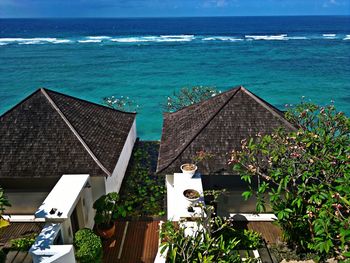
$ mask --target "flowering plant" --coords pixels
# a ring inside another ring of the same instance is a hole
[[[215,96],[221,93],[222,92],[214,87],[212,87],[195,86],[190,88],[186,87],[182,88],[177,92],[174,92],[172,96],[168,96],[166,102],[167,103],[162,104],[162,108],[167,112],[174,112],[179,110],[187,106],[189,106],[210,98]]]
[[[194,157],[193,156],[192,161],[195,163],[193,164],[197,164],[205,160],[207,160],[211,159],[214,155],[208,152],[206,152],[203,150],[199,151],[198,151]]]
[[[133,100],[128,97],[120,96],[118,97],[114,96],[110,96],[112,97],[107,97],[103,98],[103,104],[104,104],[109,107],[117,110],[124,111],[135,112],[139,110],[139,105]]]
[[[283,230],[284,236],[289,245],[303,253],[313,252],[322,259],[336,257],[341,260],[350,259],[350,120],[341,112],[337,112],[334,105],[320,107],[314,104],[304,102],[286,112],[286,118],[297,127],[295,131],[289,132],[281,129],[270,135],[260,136],[242,141],[242,149],[238,151],[233,151],[230,162],[235,170],[241,174],[241,178],[250,185],[250,189],[242,194],[246,199],[252,196],[257,197],[257,212],[264,211],[268,201]],[[259,183],[257,188],[252,185],[256,178]]]

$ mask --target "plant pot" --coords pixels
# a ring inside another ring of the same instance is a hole
[[[200,196],[199,192],[197,190],[191,189],[186,189],[183,193],[183,194],[186,199],[192,203],[196,203],[199,200]]]
[[[115,233],[115,224],[113,223],[109,228],[107,226],[107,228],[105,227],[97,226],[97,231],[99,235],[100,236],[105,239],[108,239],[112,237]]]
[[[182,173],[186,175],[191,176],[191,179],[194,174],[195,174],[198,167],[194,164],[187,163],[182,165],[181,164],[180,170],[181,168]]]

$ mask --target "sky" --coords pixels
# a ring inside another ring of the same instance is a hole
[[[45,17],[156,17],[201,16],[252,16],[281,15],[350,15],[350,0],[0,0],[0,18]]]

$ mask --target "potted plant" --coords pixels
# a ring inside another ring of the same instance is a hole
[[[214,156],[210,153],[206,152],[202,150],[203,151],[198,151],[194,157],[192,159],[192,163],[188,163],[182,164],[180,168],[183,174],[188,175],[192,178],[192,177],[196,172],[198,168],[197,165],[198,164],[203,161],[211,158]]]
[[[187,200],[191,202],[191,203],[195,203],[199,200],[200,196],[199,192],[197,190],[191,189],[186,189],[183,193],[183,194]]]
[[[121,216],[125,217],[126,213],[123,206],[120,205],[119,200],[120,198],[117,192],[112,192],[102,196],[98,199],[97,199],[93,205],[93,208],[96,209],[96,214],[94,218],[96,225],[96,229],[100,236],[107,239],[112,237],[115,232],[115,226],[114,221],[117,217]]]
[[[182,164],[180,168],[183,174],[188,175],[191,177],[193,176],[198,168],[197,165],[190,163],[184,163],[186,164]]]

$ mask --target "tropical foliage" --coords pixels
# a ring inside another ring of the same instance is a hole
[[[242,149],[238,151],[233,151],[231,161],[235,170],[241,174],[242,179],[250,184],[250,189],[243,194],[246,199],[254,195],[257,199],[257,212],[263,212],[269,203],[278,218],[279,223],[283,230],[286,241],[299,252],[312,252],[318,255],[320,259],[335,257],[342,259],[350,258],[350,120],[341,112],[337,112],[333,104],[321,107],[311,103],[302,102],[302,103],[290,109],[286,114],[286,118],[295,125],[296,130],[292,132],[277,130],[273,135],[263,135],[257,134],[256,138],[242,141]],[[254,188],[252,182],[259,180],[258,188]]]
[[[117,110],[124,111],[132,112],[136,112],[139,110],[139,106],[135,101],[128,97],[120,96],[111,96],[109,97],[104,97],[103,100],[103,104],[104,104],[109,107]]]
[[[107,228],[111,226],[113,223],[113,221],[119,217],[125,217],[126,215],[126,211],[124,210],[124,206],[119,202],[120,200],[118,193],[114,192],[112,192],[102,196],[94,202],[93,207],[96,211],[95,217],[94,219],[96,224],[103,228]]]
[[[172,96],[168,96],[167,99],[166,103],[162,105],[163,109],[167,112],[174,112],[182,108],[190,105],[195,104],[219,94],[220,92],[219,90],[213,87],[194,86],[196,87],[186,88],[188,87],[181,88],[178,92],[174,92]]]
[[[131,164],[123,183],[120,194],[128,216],[159,216],[164,215],[164,206],[165,186],[164,177],[154,174],[153,159],[156,159],[159,143],[151,142],[138,142],[132,158]]]
[[[11,240],[11,249],[17,250],[20,251],[28,251],[30,248],[35,242],[37,235],[38,234],[34,233],[23,237]]]
[[[75,233],[74,239],[75,255],[77,259],[80,263],[88,263],[93,262],[97,263],[102,262],[102,258],[103,252],[102,243],[100,237],[95,234],[92,230],[86,228],[80,230]]]
[[[9,222],[2,217],[3,214],[6,208],[6,207],[10,207],[12,205],[9,202],[9,201],[5,194],[3,189],[0,186],[0,228],[5,227],[9,225]]]
[[[162,226],[160,233],[160,237],[162,241],[161,246],[161,253],[167,253],[167,262],[179,263],[186,262],[203,262],[210,263],[219,262],[223,263],[230,262],[243,262],[238,251],[239,250],[255,249],[261,247],[262,241],[260,234],[250,230],[239,230],[234,228],[233,221],[229,219],[224,219],[215,215],[213,206],[209,205],[204,206],[200,204],[196,204],[201,208],[201,213],[190,219],[181,221],[177,224],[170,221],[165,222]],[[207,193],[216,199],[219,195],[217,191]],[[254,262],[255,259],[249,258],[248,253],[245,257],[245,262]],[[188,234],[188,230],[192,230],[192,234]],[[191,226],[185,224],[191,222]]]

